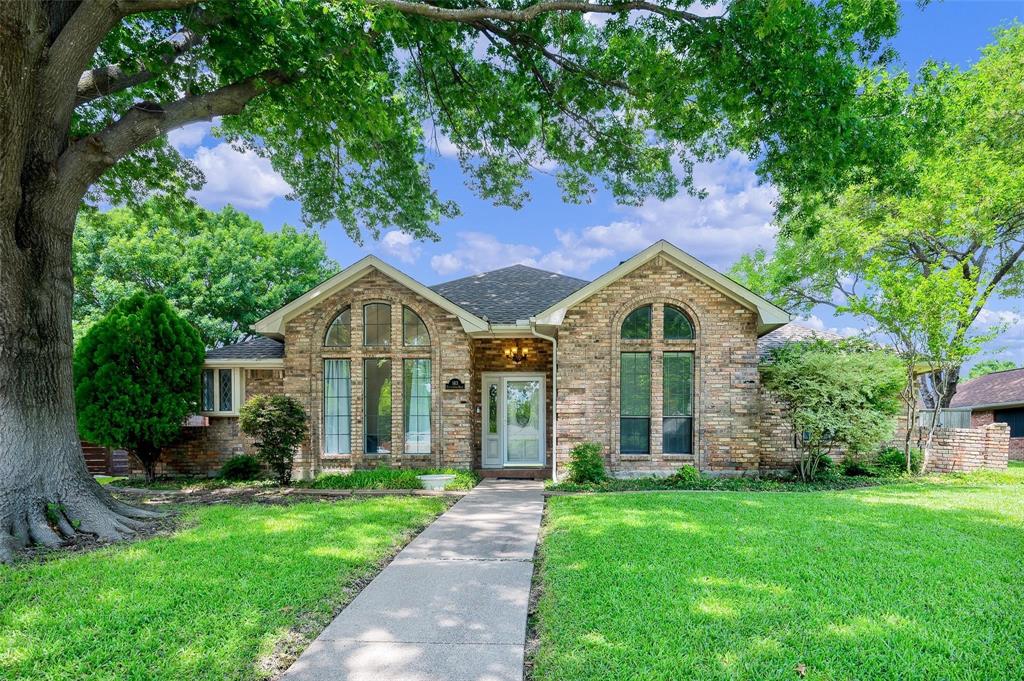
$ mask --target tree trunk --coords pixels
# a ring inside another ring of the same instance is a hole
[[[45,211],[47,218],[26,221],[24,210],[18,227],[0,223],[0,347],[0,531],[0,562],[10,561],[15,550],[30,542],[54,547],[79,530],[109,541],[126,537],[140,527],[138,519],[158,515],[119,503],[88,474],[76,428],[71,360],[72,350],[71,310],[72,302],[71,241],[74,210],[62,215],[62,211]],[[47,520],[47,506],[57,511],[59,521],[54,528]],[[29,236],[27,247],[8,237],[17,232]]]
[[[921,395],[926,409],[933,409],[938,408],[942,409],[949,408],[952,400],[956,393],[959,381],[960,366],[955,366],[935,371],[921,376],[922,388]]]

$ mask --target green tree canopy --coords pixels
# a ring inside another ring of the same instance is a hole
[[[88,331],[77,346],[74,357],[75,394],[79,431],[83,438],[101,445],[126,448],[142,462],[148,478],[152,479],[161,448],[179,437],[184,419],[199,409],[200,376],[205,354],[204,347],[196,330],[176,312],[163,296],[137,293],[120,302]]]
[[[1018,368],[1015,362],[1008,360],[996,360],[984,360],[979,362],[972,366],[968,373],[967,378],[972,379],[998,372],[1012,370]]]
[[[969,71],[929,63],[920,73],[917,82],[903,92],[907,74],[881,80],[865,94],[865,100],[899,101],[883,145],[901,150],[897,161],[886,175],[872,179],[868,174],[836,196],[782,185],[789,209],[782,215],[776,247],[770,258],[764,250],[742,260],[733,271],[754,289],[795,310],[807,310],[823,304],[867,319],[873,329],[887,336],[910,362],[932,367],[924,384],[925,403],[947,406],[955,391],[960,367],[995,331],[976,329],[978,316],[993,297],[1019,298],[1024,292],[1024,145],[1024,93],[1019,75],[1024,71],[1024,28],[1016,26],[1003,30]]]
[[[253,323],[327,278],[337,270],[337,264],[326,257],[324,245],[317,235],[285,225],[279,232],[267,232],[259,222],[229,206],[215,213],[189,202],[171,198],[151,199],[135,209],[121,208],[105,212],[87,211],[80,215],[74,239],[74,319],[76,339],[123,298],[139,291],[164,295],[184,317],[198,329],[206,346],[230,343],[249,337]]]
[[[802,448],[799,469],[802,479],[813,478],[821,458],[834,448],[846,449],[850,453],[866,452],[878,447],[894,434],[895,417],[901,410],[901,394],[906,384],[902,362],[892,353],[855,340],[837,341],[814,341],[789,343],[773,350],[760,367],[763,384],[785,406],[785,415],[800,438]]]

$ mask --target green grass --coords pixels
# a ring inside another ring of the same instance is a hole
[[[357,470],[347,474],[337,474],[327,473],[319,475],[310,486],[317,489],[421,489],[422,485],[416,476],[427,474],[455,474],[455,479],[444,488],[450,490],[470,490],[480,481],[477,475],[471,470],[449,468],[439,469],[395,469],[383,468]]]
[[[150,483],[144,478],[117,478],[107,483],[115,487],[126,487],[156,490],[180,490],[184,491],[203,490],[211,490],[231,488],[243,489],[252,488],[273,488],[278,486],[277,481],[268,479],[247,481],[232,481],[219,478],[176,477],[172,478],[160,478]]]
[[[796,665],[806,665],[807,679],[1024,679],[1024,516],[1024,467],[1014,466],[1007,471],[936,477],[861,490],[791,494],[731,492],[567,496],[550,498],[542,552],[542,595],[538,608],[539,648],[533,677],[538,681],[561,679],[797,679]]]
[[[188,527],[176,534],[15,567],[0,567],[0,679],[156,680],[251,679],[265,676],[256,663],[299,621],[325,625],[348,584],[368,573],[414,529],[427,523],[446,506],[442,499],[392,497],[286,505],[214,505],[188,510],[184,521]]]

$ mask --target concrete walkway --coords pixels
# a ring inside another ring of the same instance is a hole
[[[528,606],[534,555],[543,509],[542,482],[489,480],[480,484],[420,534],[341,612],[282,677],[282,681],[521,681]]]

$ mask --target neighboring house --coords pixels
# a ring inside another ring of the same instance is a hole
[[[1009,455],[1011,459],[1024,460],[1024,367],[985,375],[960,384],[951,402],[950,408],[971,409],[971,427],[976,428],[993,423],[1004,423],[1009,426],[1010,436]]]

